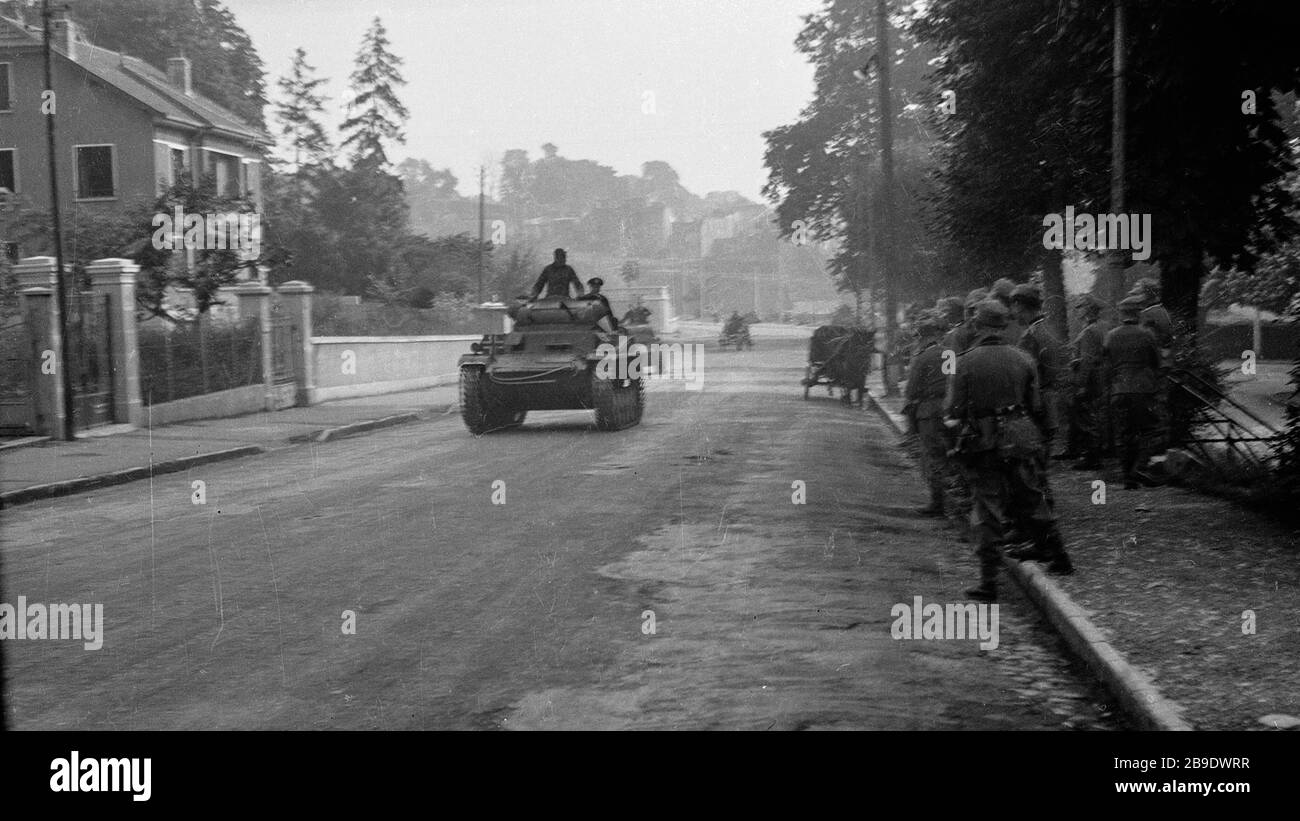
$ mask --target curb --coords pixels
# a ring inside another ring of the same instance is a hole
[[[321,443],[366,432],[420,420],[421,416],[418,412],[409,412],[351,424],[333,428],[327,428],[312,432],[291,436],[287,441],[294,444],[309,442]]]
[[[220,451],[169,460],[146,466],[28,487],[0,494],[0,509],[39,500],[70,495],[94,489],[123,484],[154,476],[177,472],[201,465],[266,453],[265,446],[247,445]],[[286,441],[292,444],[311,442],[320,443],[419,420],[422,414],[411,412],[295,435]]]
[[[1152,681],[1129,664],[1122,654],[1111,645],[1078,605],[1033,562],[1019,562],[1003,557],[1002,565],[1057,631],[1070,649],[1115,697],[1130,718],[1143,730],[1186,731],[1195,729],[1182,718],[1182,707],[1164,698]],[[904,429],[892,413],[879,402],[876,396],[868,392],[868,398],[881,416],[898,435],[905,435]]]
[[[197,466],[264,453],[263,447],[249,445],[155,463],[151,465],[91,476],[33,486],[0,494],[0,509],[32,501],[74,494],[88,490],[122,484],[159,475],[182,471]]]

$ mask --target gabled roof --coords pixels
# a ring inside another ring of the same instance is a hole
[[[211,128],[248,142],[269,146],[274,144],[274,139],[264,131],[225,108],[195,92],[191,97],[169,83],[166,74],[141,59],[109,50],[79,39],[77,43],[77,57],[73,61],[56,42],[53,50],[74,65],[139,102],[164,120],[186,128]],[[43,43],[41,30],[12,19],[0,17],[0,47],[39,46]]]

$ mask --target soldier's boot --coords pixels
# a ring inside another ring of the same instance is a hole
[[[942,487],[931,486],[930,491],[930,501],[928,505],[917,509],[918,514],[924,516],[941,517],[945,516],[944,492]]]
[[[1056,575],[1071,575],[1074,571],[1073,564],[1064,546],[1063,540],[1056,525],[1052,525],[1048,532],[1044,544],[1044,551],[1048,558],[1047,572]]]
[[[997,600],[997,582],[998,560],[996,555],[989,557],[981,556],[981,580],[979,585],[966,590],[965,595],[972,599],[985,602],[993,602]]]

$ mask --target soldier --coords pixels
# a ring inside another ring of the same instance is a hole
[[[557,248],[554,252],[554,259],[552,263],[545,267],[535,284],[530,295],[530,299],[537,299],[545,288],[545,297],[562,297],[566,298],[570,296],[570,284],[574,287],[578,296],[583,295],[583,286],[573,268],[567,264],[565,249]]]
[[[1164,358],[1173,345],[1173,326],[1171,316],[1161,302],[1161,294],[1159,282],[1152,278],[1142,278],[1137,281],[1127,295],[1141,300],[1142,307],[1139,317],[1139,325],[1148,328],[1154,335]]]
[[[1045,409],[1043,468],[1046,471],[1046,461],[1059,424],[1060,412],[1058,403],[1062,364],[1061,343],[1046,325],[1042,311],[1042,294],[1037,286],[1028,283],[1015,286],[1011,296],[1011,314],[1024,329],[1017,343],[1020,348],[1028,353],[1036,365],[1039,378],[1039,389]]]
[[[946,425],[964,427],[956,449],[973,496],[971,523],[977,534],[982,583],[965,593],[981,601],[996,601],[999,547],[1006,543],[1006,534],[1014,523],[1025,529],[1033,543],[1007,552],[1014,559],[1047,561],[1049,572],[1063,574],[1074,572],[1044,492],[1040,463],[1044,410],[1038,387],[1037,368],[1027,354],[1007,344],[1003,336],[1008,322],[1006,307],[991,299],[978,305],[976,320],[979,333],[976,346],[959,359],[945,402]]]
[[[973,289],[967,296],[964,302],[965,318],[962,322],[951,329],[940,343],[945,350],[952,350],[955,355],[961,355],[973,345],[975,333],[974,318],[976,307],[985,297],[987,293],[984,289]]]
[[[1159,422],[1154,401],[1158,392],[1161,360],[1157,339],[1151,330],[1139,324],[1143,301],[1140,297],[1130,296],[1118,303],[1123,323],[1106,334],[1103,347],[1111,415],[1116,429],[1126,489],[1134,489],[1143,484],[1155,484],[1154,480],[1142,471],[1146,463],[1146,451],[1150,437],[1158,431]]]
[[[600,292],[603,285],[603,278],[593,277],[587,280],[588,292],[578,298],[582,301],[599,301],[607,311],[604,318],[608,320],[610,326],[610,330],[617,331],[619,327],[618,321],[614,314],[607,298]]]
[[[1012,296],[1017,284],[1011,279],[1003,277],[995,280],[988,292],[988,296],[1002,303],[1009,313],[1008,324],[1003,336],[1011,346],[1017,346],[1024,328],[1012,307]]]
[[[960,297],[942,297],[937,301],[934,309],[942,320],[946,331],[955,327],[961,323],[965,317],[964,302]]]
[[[1079,460],[1071,468],[1078,470],[1094,470],[1100,467],[1103,444],[1102,426],[1106,410],[1101,404],[1106,390],[1103,368],[1103,345],[1105,334],[1098,321],[1102,310],[1102,303],[1087,293],[1080,296],[1077,311],[1083,327],[1072,344],[1069,414],[1069,426],[1065,451],[1055,458]]]
[[[948,442],[942,420],[947,378],[942,369],[943,353],[939,344],[944,332],[944,320],[935,314],[919,317],[916,325],[917,347],[908,367],[904,412],[909,421],[909,432],[919,437],[921,468],[930,490],[930,504],[917,510],[919,514],[927,516],[943,516],[945,512],[945,494]]]

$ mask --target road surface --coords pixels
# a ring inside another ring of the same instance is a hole
[[[894,640],[891,609],[897,603],[958,601],[977,575],[972,555],[941,524],[912,515],[925,496],[916,470],[876,415],[818,396],[804,402],[800,385],[805,342],[761,338],[750,353],[707,353],[704,390],[686,391],[681,383],[651,383],[642,426],[600,434],[586,412],[535,413],[516,431],[473,438],[454,414],[346,440],[291,448],[100,491],[12,508],[2,513],[3,602],[103,603],[104,641],[98,651],[69,640],[6,640],[8,724],[23,729],[673,729],[1044,729],[1117,726],[1014,592],[1001,605],[998,648],[984,651],[973,640]],[[205,504],[194,504],[195,481],[204,482]],[[796,482],[805,483],[806,503],[796,504]]]

